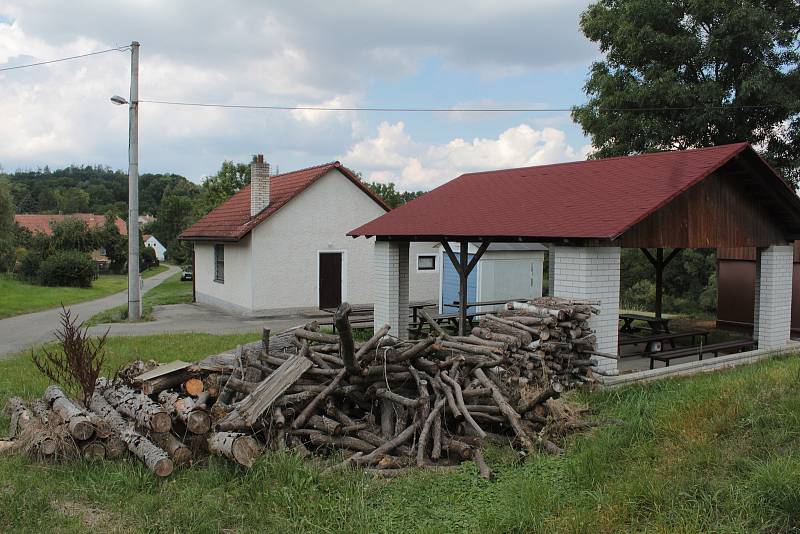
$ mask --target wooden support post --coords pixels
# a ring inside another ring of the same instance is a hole
[[[469,272],[467,271],[469,254],[469,242],[463,241],[460,242],[459,283],[459,336],[465,336],[467,331],[466,323],[467,319],[468,287],[468,278]]]
[[[655,270],[655,300],[654,307],[655,317],[662,318],[663,302],[663,273],[665,268],[673,258],[681,252],[682,248],[674,248],[666,258],[664,256],[664,248],[656,248],[656,256],[654,257],[647,248],[640,248],[642,252],[653,266]]]

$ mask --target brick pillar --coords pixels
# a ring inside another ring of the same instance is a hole
[[[376,330],[388,323],[391,327],[390,334],[403,339],[408,339],[409,293],[409,242],[381,241],[376,241],[374,248],[374,272],[373,276],[374,292],[374,326]]]
[[[762,250],[758,256],[756,306],[757,314],[755,318],[754,331],[757,335],[758,349],[784,346],[790,340],[793,260],[793,247],[789,245],[778,246],[774,245]]]
[[[548,272],[549,284],[547,294],[549,297],[554,295],[555,262],[555,252],[554,254],[555,245],[551,244],[547,245],[548,253]]]
[[[553,296],[576,299],[599,300],[600,315],[591,316],[590,327],[595,330],[597,338],[597,351],[617,355],[618,350],[619,297],[620,291],[620,247],[570,247],[557,245],[552,248],[551,261],[555,260],[554,277],[551,281]],[[593,357],[598,363],[598,371],[614,374],[617,370],[617,361],[609,358]]]

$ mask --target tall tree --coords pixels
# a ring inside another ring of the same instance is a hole
[[[395,208],[406,203],[423,194],[423,191],[399,191],[394,183],[390,182],[389,183],[371,182],[366,184],[367,186],[391,208]]]
[[[5,272],[11,270],[14,266],[15,261],[14,230],[14,217],[15,209],[12,201],[9,182],[5,177],[0,177],[0,272]]]
[[[797,45],[800,34],[800,4],[795,0],[599,0],[583,13],[580,24],[585,35],[598,44],[606,58],[593,64],[585,88],[589,98],[587,105],[574,107],[572,116],[592,138],[596,158],[668,149],[697,147],[745,141],[760,145],[766,156],[795,185],[800,179],[800,50]]]
[[[221,166],[220,170],[213,176],[207,177],[203,182],[201,186],[200,211],[199,215],[204,215],[222,203],[244,187],[250,183],[250,165],[245,163],[235,163],[231,161],[224,161]]]

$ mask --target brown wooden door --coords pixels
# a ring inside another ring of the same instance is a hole
[[[338,252],[325,252],[319,254],[319,308],[337,308],[342,301],[342,253]]]

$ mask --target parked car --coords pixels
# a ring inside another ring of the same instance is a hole
[[[182,271],[181,274],[180,280],[183,281],[189,281],[193,280],[193,268],[190,264],[189,266],[185,266]]]

